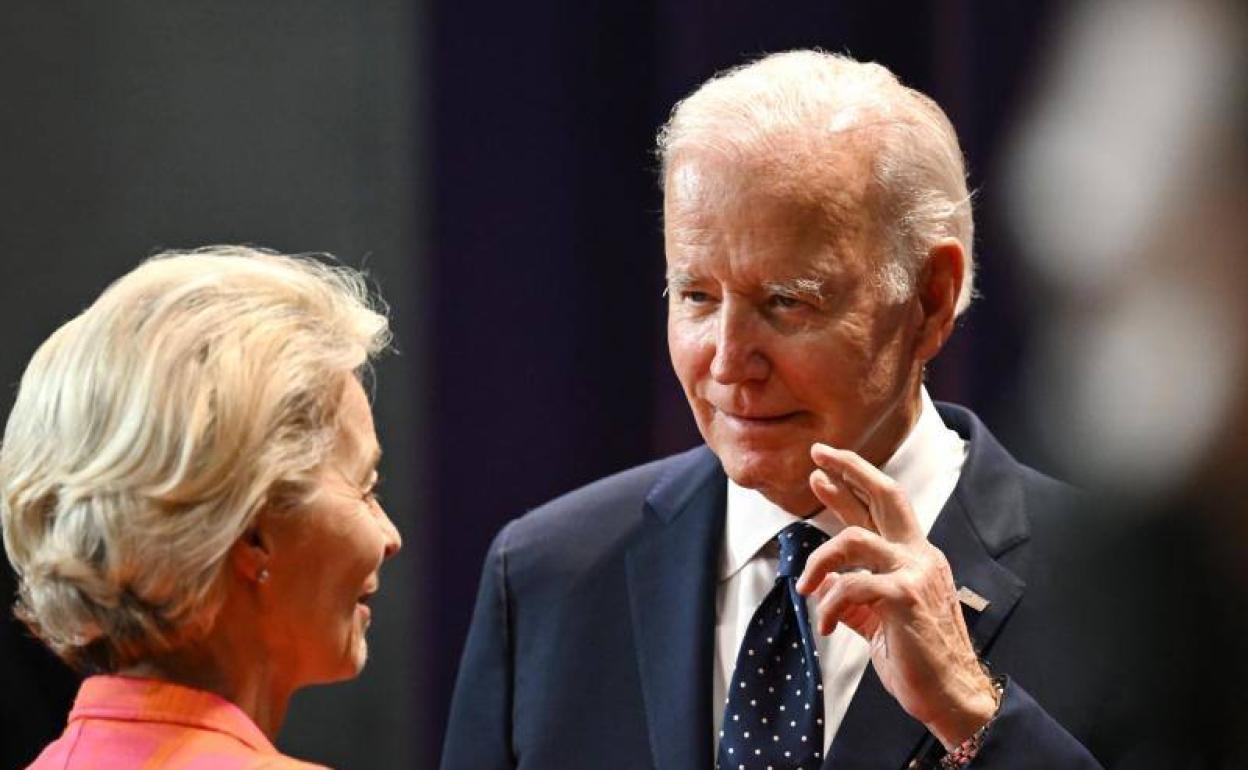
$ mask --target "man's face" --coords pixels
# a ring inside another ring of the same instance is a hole
[[[669,169],[665,187],[665,236],[669,290],[668,343],[672,361],[703,437],[735,482],[757,490],[788,511],[802,516],[820,507],[808,486],[811,444],[821,442],[856,451],[874,464],[882,464],[905,436],[917,414],[921,362],[916,361],[915,344],[923,313],[917,300],[889,304],[877,281],[880,239],[867,208],[869,169],[864,154],[850,152],[831,164],[839,199],[817,203],[766,177],[768,172],[705,156],[679,157]]]

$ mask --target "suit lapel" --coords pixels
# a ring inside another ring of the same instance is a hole
[[[956,586],[968,588],[988,601],[988,606],[979,612],[963,607],[968,627],[978,652],[986,653],[1025,590],[1024,580],[998,561],[1006,552],[1025,547],[1030,536],[1020,475],[1021,467],[970,412],[943,403],[939,408],[945,423],[969,441],[968,455],[958,484],[930,533],[930,540],[943,551],[951,565]]]
[[[651,748],[658,770],[675,770],[712,766],[711,678],[713,659],[715,575],[723,529],[726,481],[716,457],[703,447],[674,459],[668,472],[655,484],[646,499],[647,517],[636,542],[630,547],[626,559],[630,606]]]
[[[963,606],[963,612],[976,649],[982,654],[989,652],[992,643],[1025,590],[1023,580],[996,561],[1005,551],[1024,546],[1029,536],[1017,464],[970,412],[941,404],[940,413],[946,423],[969,442],[968,453],[958,484],[933,526],[928,538],[948,557],[956,586],[969,588],[989,602],[980,613]],[[911,760],[934,744],[923,725],[908,715],[882,685],[872,666],[868,666],[830,749],[824,765],[825,770],[896,770],[911,766]]]

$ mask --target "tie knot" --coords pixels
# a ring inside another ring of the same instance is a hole
[[[800,575],[810,554],[820,545],[828,540],[828,536],[817,528],[804,522],[798,522],[788,526],[778,534],[777,539],[780,546],[780,557],[778,569],[778,577],[796,577]]]

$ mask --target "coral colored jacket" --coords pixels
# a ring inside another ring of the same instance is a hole
[[[324,770],[321,766],[308,764],[282,755],[241,709],[218,695],[160,681],[114,676],[92,676],[82,683],[63,735],[44,749],[28,770],[145,770],[152,768],[174,770]]]

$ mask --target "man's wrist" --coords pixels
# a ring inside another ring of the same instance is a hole
[[[945,744],[946,754],[941,760],[939,766],[940,770],[962,770],[970,765],[973,760],[978,756],[988,733],[999,714],[1004,695],[1005,681],[1004,677],[992,677],[990,681],[994,694],[995,707],[990,718],[966,738],[953,746]]]
[[[968,693],[957,707],[951,710],[937,723],[928,724],[928,728],[948,752],[962,744],[984,728],[996,714],[1000,706],[1002,691],[1000,684],[981,663],[979,677]]]

